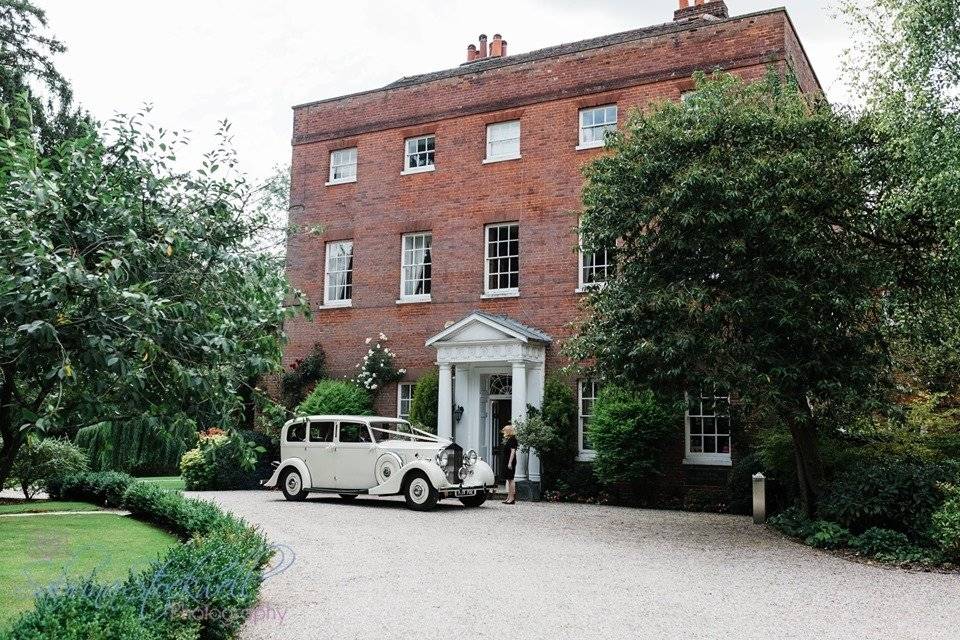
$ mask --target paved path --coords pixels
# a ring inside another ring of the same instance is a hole
[[[244,629],[243,639],[365,638],[450,640],[499,639],[756,639],[957,640],[960,627],[960,576],[914,573],[857,564],[790,542],[742,517],[565,504],[525,503],[512,507],[494,503],[471,511],[447,500],[433,513],[410,512],[396,499],[359,498],[351,504],[334,497],[312,497],[304,503],[288,503],[276,492],[223,492],[189,494],[209,498],[260,526],[273,541],[287,546],[295,556],[289,568],[265,580],[262,603]]]

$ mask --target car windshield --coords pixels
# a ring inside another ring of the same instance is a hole
[[[405,422],[371,422],[370,424],[374,439],[378,442],[394,439],[395,440],[405,440],[410,439],[411,429],[409,424]],[[398,432],[396,433],[386,433],[385,431]]]

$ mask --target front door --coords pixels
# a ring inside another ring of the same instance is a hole
[[[503,470],[505,461],[503,459],[503,436],[501,430],[503,427],[511,422],[512,402],[510,399],[490,399],[491,408],[490,412],[491,420],[491,436],[493,445],[492,452],[492,459],[491,463],[498,483],[502,481]]]
[[[367,425],[363,423],[343,421],[339,423],[338,436],[338,442],[336,446],[335,464],[336,476],[334,486],[339,489],[350,490],[366,490],[378,484],[375,479],[375,465],[378,449],[372,439]]]
[[[334,421],[310,421],[309,426],[305,459],[311,478],[313,488],[334,488],[335,462]]]

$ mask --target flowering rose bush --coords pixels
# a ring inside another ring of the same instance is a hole
[[[402,379],[405,373],[405,369],[398,369],[395,364],[396,354],[384,345],[388,339],[381,331],[376,342],[368,337],[365,342],[368,349],[361,362],[356,365],[359,370],[354,379],[355,383],[368,391],[371,395],[375,395],[386,386]]]

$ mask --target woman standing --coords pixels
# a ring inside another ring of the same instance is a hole
[[[507,499],[503,501],[503,504],[513,505],[516,501],[516,485],[514,480],[518,453],[518,441],[516,435],[516,429],[512,424],[508,424],[503,427],[502,432],[504,440],[503,454],[504,456],[504,470],[503,475],[506,481],[507,491]]]

